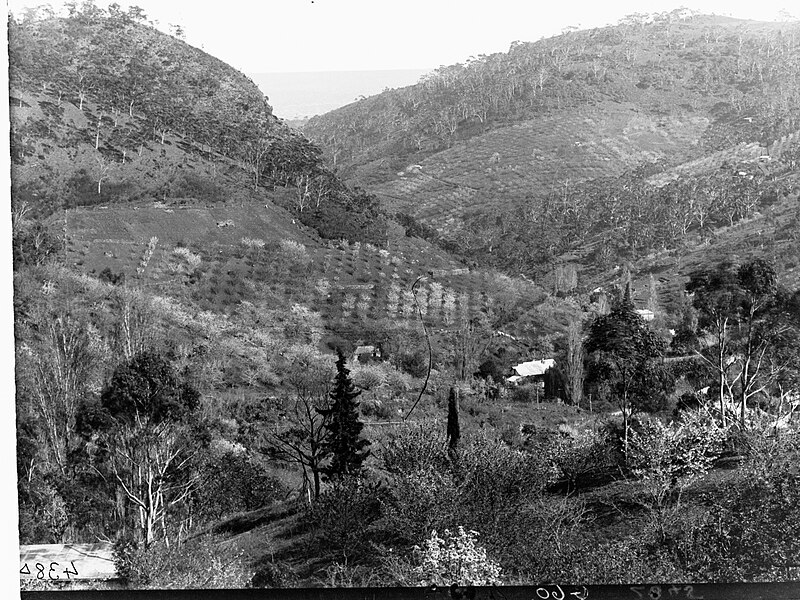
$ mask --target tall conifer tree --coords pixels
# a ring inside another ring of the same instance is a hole
[[[369,454],[367,447],[371,442],[360,438],[363,423],[359,419],[357,398],[362,391],[356,389],[350,377],[350,371],[346,367],[345,356],[339,350],[337,364],[337,372],[334,388],[331,393],[332,404],[326,409],[318,409],[320,413],[327,418],[327,428],[329,433],[326,449],[332,456],[331,463],[323,471],[327,476],[353,474],[359,471],[363,462]]]

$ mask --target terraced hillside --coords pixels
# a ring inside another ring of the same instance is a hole
[[[565,185],[598,178],[617,176],[643,163],[658,161],[674,164],[697,152],[700,140],[709,122],[707,118],[690,113],[661,116],[643,114],[631,103],[602,103],[570,111],[560,111],[491,131],[433,155],[397,174],[396,179],[371,187],[391,211],[402,210],[445,232],[469,211],[501,209],[533,195],[540,196]]]
[[[387,319],[412,325],[418,324],[417,304],[427,324],[440,328],[452,327],[463,319],[489,309],[498,293],[508,293],[512,287],[516,298],[526,297],[526,307],[533,308],[544,296],[535,285],[468,268],[424,240],[405,236],[402,227],[395,227],[387,249],[368,244],[324,241],[295,221],[289,213],[271,205],[214,205],[207,207],[158,204],[151,205],[80,208],[66,211],[67,264],[97,276],[107,269],[111,277],[123,275],[128,284],[182,297],[202,310],[236,311],[243,302],[267,299],[278,307],[297,303],[315,308],[330,326],[355,332],[369,322]],[[411,287],[421,277],[416,289],[416,302]]]
[[[320,143],[343,175],[371,187],[389,211],[406,213],[439,233],[427,236],[472,262],[534,277],[550,278],[559,264],[569,263],[591,275],[619,263],[705,239],[710,231],[751,217],[757,205],[767,205],[787,190],[777,189],[775,177],[797,169],[797,131],[800,126],[797,98],[800,57],[796,23],[765,23],[675,11],[669,14],[633,15],[615,26],[566,33],[536,42],[517,42],[507,51],[440,68],[415,86],[385,92],[312,119],[303,131]],[[690,194],[674,191],[683,186],[702,198],[696,211]],[[751,190],[743,190],[742,177],[754,182]]]

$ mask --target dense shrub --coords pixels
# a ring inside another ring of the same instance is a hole
[[[346,561],[356,561],[365,559],[369,555],[371,525],[380,517],[380,503],[385,491],[379,481],[359,476],[342,476],[334,479],[331,486],[315,501],[305,516],[306,523],[311,526],[317,534],[312,543],[318,550]]]
[[[406,546],[428,535],[431,530],[441,531],[462,525],[482,532],[489,538],[496,533],[499,537],[509,517],[522,506],[535,500],[552,478],[552,469],[543,457],[510,448],[502,442],[485,435],[474,435],[453,454],[449,454],[444,440],[443,427],[436,428],[428,427],[401,427],[384,445],[379,456],[385,470],[393,477],[384,504],[380,526],[386,539]]]
[[[214,452],[204,460],[200,470],[203,476],[202,484],[198,486],[194,499],[198,514],[202,520],[213,521],[234,513],[248,511],[263,507],[285,496],[287,492],[283,484],[271,475],[264,463],[245,451]]]
[[[361,400],[360,405],[361,414],[366,417],[374,417],[379,419],[388,420],[392,418],[396,413],[390,404],[379,398],[374,396],[370,396]]]
[[[782,579],[800,579],[796,559],[800,554],[800,515],[797,510],[800,500],[800,475],[797,471],[797,464],[800,459],[800,438],[795,434],[770,439],[761,432],[754,432],[751,436],[752,454],[737,478],[733,481],[725,498],[706,524],[697,535],[707,550],[706,555],[713,560],[706,562],[701,555],[700,564],[712,570],[708,575],[716,579],[755,581]],[[688,566],[696,570],[697,563]]]
[[[382,386],[387,383],[387,375],[386,371],[382,365],[372,364],[363,365],[361,364],[355,364],[351,369],[351,376],[355,385],[364,390],[374,390]]]
[[[460,525],[455,533],[445,529],[441,538],[434,530],[423,544],[414,548],[417,565],[414,570],[417,585],[430,585],[447,586],[451,585],[468,586],[476,585],[481,586],[502,584],[500,566],[488,557],[485,549],[477,544],[478,532],[472,530],[466,531]]]
[[[413,376],[418,378],[425,377],[428,367],[429,357],[427,351],[417,350],[419,351],[406,351],[398,352],[393,356],[393,360],[398,368]]]
[[[520,385],[514,388],[511,393],[511,401],[519,403],[534,403],[543,400],[543,390],[534,384],[526,384],[524,385]]]
[[[618,469],[622,461],[622,456],[615,441],[606,432],[587,429],[582,431],[576,436],[558,436],[547,442],[546,446],[539,445],[538,450],[547,456],[557,473],[556,477],[566,490],[572,490],[610,480],[619,475]]]
[[[208,202],[218,202],[223,201],[228,197],[225,188],[219,185],[213,178],[187,172],[182,174],[179,178],[171,182],[169,192],[172,197],[179,198],[191,198]]]
[[[115,545],[114,553],[117,572],[129,588],[169,589],[198,588],[242,588],[248,586],[252,575],[242,562],[241,553],[232,548],[220,545],[220,539],[209,537],[204,537],[198,540],[168,546],[162,542],[157,542],[146,548],[126,540],[120,540]]]
[[[39,265],[57,257],[63,245],[56,228],[41,222],[25,222],[14,230],[12,240],[13,259],[16,269],[23,265]]]
[[[725,431],[721,429],[704,413],[690,411],[683,414],[682,418],[673,422],[668,425],[657,419],[652,418],[644,420],[637,429],[631,432],[628,465],[636,476],[647,483],[660,502],[665,500],[664,496],[677,487],[684,487],[696,478],[701,477],[709,470],[721,451],[726,438]]]

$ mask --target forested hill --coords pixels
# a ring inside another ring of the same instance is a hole
[[[385,235],[385,226],[373,202],[365,193],[347,188],[321,163],[321,150],[275,116],[266,98],[252,81],[228,65],[183,41],[179,27],[170,36],[155,29],[138,6],[124,12],[114,5],[105,10],[87,1],[60,17],[43,8],[9,20],[12,176],[16,211],[22,208],[30,215],[45,217],[63,208],[128,201],[183,199],[187,202],[278,201],[325,237],[379,242]],[[290,191],[285,194],[268,194],[276,186]]]
[[[535,276],[551,274],[564,262],[597,272],[657,252],[678,251],[687,244],[703,243],[715,230],[751,218],[791,194],[796,174],[800,120],[800,25],[796,23],[764,23],[676,12],[658,15],[634,15],[615,26],[583,31],[574,30],[535,42],[515,42],[508,52],[469,58],[465,63],[441,67],[414,86],[388,91],[310,120],[303,132],[322,146],[343,177],[371,187],[389,211],[406,213],[427,228],[426,235],[468,259],[515,273],[522,271]]]
[[[376,158],[421,155],[452,146],[456,141],[474,137],[489,129],[565,110],[603,102],[632,103],[643,110],[668,114],[687,109],[714,119],[700,146],[714,149],[744,141],[767,142],[798,129],[800,46],[799,23],[761,23],[714,16],[691,16],[683,9],[660,15],[633,15],[614,26],[589,30],[570,30],[561,35],[534,42],[514,42],[508,52],[469,57],[464,63],[441,67],[413,86],[387,91],[310,120],[304,130],[313,138],[320,141],[339,165],[356,167]],[[745,125],[737,121],[736,116],[749,116]]]

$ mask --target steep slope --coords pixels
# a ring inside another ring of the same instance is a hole
[[[43,217],[65,208],[150,199],[210,202],[232,201],[279,202],[323,237],[377,242],[385,240],[385,224],[373,198],[359,190],[349,188],[322,164],[319,149],[278,119],[256,85],[239,72],[207,54],[151,27],[138,10],[100,9],[89,3],[64,18],[46,12],[19,22],[12,18],[9,27],[13,181],[16,210]],[[290,194],[272,194],[275,186],[292,190]]]
[[[303,131],[321,144],[344,175],[371,187],[391,212],[404,212],[436,230],[426,237],[477,263],[551,279],[561,264],[594,271],[706,238],[710,231],[746,218],[791,190],[776,176],[792,174],[797,169],[800,77],[800,26],[796,23],[762,23],[676,11],[668,14],[632,16],[614,27],[572,32],[533,43],[515,43],[508,52],[470,59],[466,63],[441,68],[413,87],[391,90],[311,120]]]
[[[356,338],[386,318],[412,327],[418,320],[410,287],[419,277],[429,277],[419,285],[423,308],[430,323],[447,329],[458,317],[485,311],[497,291],[493,273],[470,272],[463,263],[384,217],[371,194],[343,183],[322,162],[320,149],[274,117],[261,92],[246,77],[214,58],[152,28],[139,12],[101,11],[89,4],[65,18],[43,13],[20,22],[11,19],[11,96],[16,265],[39,264],[55,257],[66,265],[113,282],[123,281],[176,297],[198,309],[231,314],[242,301],[268,301],[276,307],[298,303],[319,310],[327,326]]]

